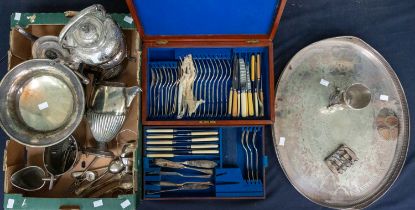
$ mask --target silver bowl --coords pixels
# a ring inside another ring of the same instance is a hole
[[[58,143],[69,137],[80,123],[84,113],[85,103],[83,87],[74,72],[64,65],[48,59],[34,59],[21,63],[8,72],[0,83],[0,99],[2,102],[0,105],[0,122],[3,129],[11,138],[25,145],[35,147],[41,147],[50,146]]]

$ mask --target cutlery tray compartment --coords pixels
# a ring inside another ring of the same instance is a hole
[[[252,198],[263,198],[265,190],[264,179],[267,159],[264,155],[264,149],[263,126],[252,126],[248,127],[234,126],[201,128],[197,127],[155,127],[145,126],[143,130],[143,147],[144,199],[187,198],[198,198],[202,197],[217,198],[229,197]],[[182,166],[176,166],[177,162]],[[199,161],[210,161],[204,163]]]

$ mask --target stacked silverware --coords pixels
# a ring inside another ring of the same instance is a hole
[[[231,75],[231,65],[230,60],[216,56],[211,57],[207,56],[194,56],[192,59],[195,72],[194,80],[192,82],[192,92],[195,99],[200,102],[195,111],[187,113],[189,118],[215,118],[226,117],[228,99],[226,93],[228,92]],[[149,117],[156,118],[173,118],[179,116],[179,101],[180,95],[179,88],[180,78],[182,75],[179,68],[183,65],[183,60],[180,58],[177,65],[167,62],[158,62],[150,63],[150,73],[149,106],[148,111]]]
[[[219,137],[220,130],[210,128],[206,129],[188,128],[146,128],[144,132],[145,138],[145,157],[149,159],[151,167],[147,168],[145,172],[145,177],[159,177],[159,179],[146,179],[146,195],[157,195],[163,193],[178,191],[187,191],[189,190],[197,192],[208,190],[213,186],[214,170],[218,163],[214,160],[219,160],[219,152],[220,148]]]
[[[261,77],[261,54],[252,54],[249,59],[242,56],[235,56],[233,60],[232,81],[232,88],[229,92],[228,115],[235,117],[240,117],[244,118],[249,117],[264,117],[264,100],[262,84]]]
[[[247,127],[249,128],[242,128],[242,133],[240,142],[244,152],[245,168],[245,176],[248,182],[250,183],[259,181],[259,160],[257,142],[259,139],[259,131],[257,128],[253,128]]]
[[[176,64],[168,63],[163,63],[161,64],[152,64],[150,69],[151,73],[151,82],[149,92],[151,95],[149,102],[149,117],[156,116],[172,116],[177,115],[177,99],[178,93],[179,75],[179,71]]]
[[[174,157],[190,155],[194,156],[201,155],[219,155],[219,139],[218,135],[219,133],[217,129],[181,129],[159,128],[145,129],[146,149],[146,156],[150,158],[170,158]]]

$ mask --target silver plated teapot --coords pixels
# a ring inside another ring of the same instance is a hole
[[[110,76],[105,79],[118,75],[114,73],[108,74],[107,71],[114,71],[113,68],[121,64],[126,56],[126,46],[122,31],[108,13],[107,15],[103,5],[95,4],[81,11],[68,22],[59,34],[59,41],[63,48],[69,49],[73,63],[72,66],[76,68],[76,64],[84,63],[92,66],[96,66],[100,68],[104,76]]]

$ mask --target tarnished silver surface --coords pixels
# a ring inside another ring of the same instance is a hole
[[[59,41],[62,46],[70,51],[72,59],[75,63],[84,63],[90,65],[101,67],[103,72],[120,64],[126,56],[126,46],[124,38],[120,28],[119,27],[106,12],[102,5],[96,4],[86,8],[73,17],[69,22],[62,30],[59,36]],[[107,76],[113,76],[113,74],[107,74]]]
[[[30,146],[50,146],[64,140],[74,131],[81,121],[84,111],[85,102],[83,88],[76,75],[70,69],[63,65],[54,61],[45,59],[33,59],[22,63],[10,70],[3,79],[0,84],[0,100],[4,102],[0,104],[0,120],[2,127],[7,134],[12,138],[23,144]]]
[[[41,168],[37,166],[28,166],[12,174],[11,179],[11,181],[12,185],[20,189],[27,191],[34,191],[39,190],[45,185],[45,181],[43,179],[46,175],[42,168]]]
[[[65,49],[59,44],[58,37],[54,36],[42,36],[33,43],[32,48],[32,57],[36,59],[58,59],[64,61],[65,61],[70,58],[69,57],[69,50]]]
[[[398,78],[390,66],[379,53],[361,40],[354,37],[338,37],[317,42],[308,46],[296,54],[288,64],[280,78],[276,93],[276,119],[273,130],[275,148],[280,164],[291,183],[299,192],[312,201],[323,206],[334,208],[364,208],[374,202],[388,190],[399,175],[406,157],[409,141],[409,116],[406,99]],[[364,84],[369,90],[371,94],[370,103],[359,110],[353,109],[332,109],[328,107],[330,96],[335,89],[343,90],[355,83]],[[325,163],[325,159],[343,144],[351,148],[359,160],[341,174],[333,173]],[[387,140],[378,133],[379,125],[392,129],[399,129],[394,134],[396,138],[391,138]],[[398,120],[385,126],[385,121],[387,116],[397,116],[389,121]],[[382,114],[385,107],[391,114]]]
[[[110,141],[115,137],[122,127],[123,124],[126,117],[125,115],[116,115],[110,114],[96,113],[90,110],[87,113],[87,118],[90,125],[90,128],[95,140],[99,142],[106,142]]]
[[[60,46],[58,37],[49,35],[47,36],[38,37],[26,31],[25,29],[18,25],[16,25],[15,30],[28,39],[33,42],[32,49],[32,57],[36,59],[58,59],[63,61],[68,59],[69,57],[69,52],[67,49],[63,49],[61,45]]]
[[[43,161],[46,171],[53,177],[50,179],[49,190],[53,188],[55,177],[59,177],[73,168],[77,162],[78,158],[78,146],[77,142],[72,135],[63,141],[57,144],[45,148],[43,154]]]
[[[77,142],[72,135],[66,139],[58,144],[48,147],[44,148],[43,159],[44,165],[47,172],[55,176],[59,176],[65,173],[73,168],[77,162],[79,155],[79,151]]]

